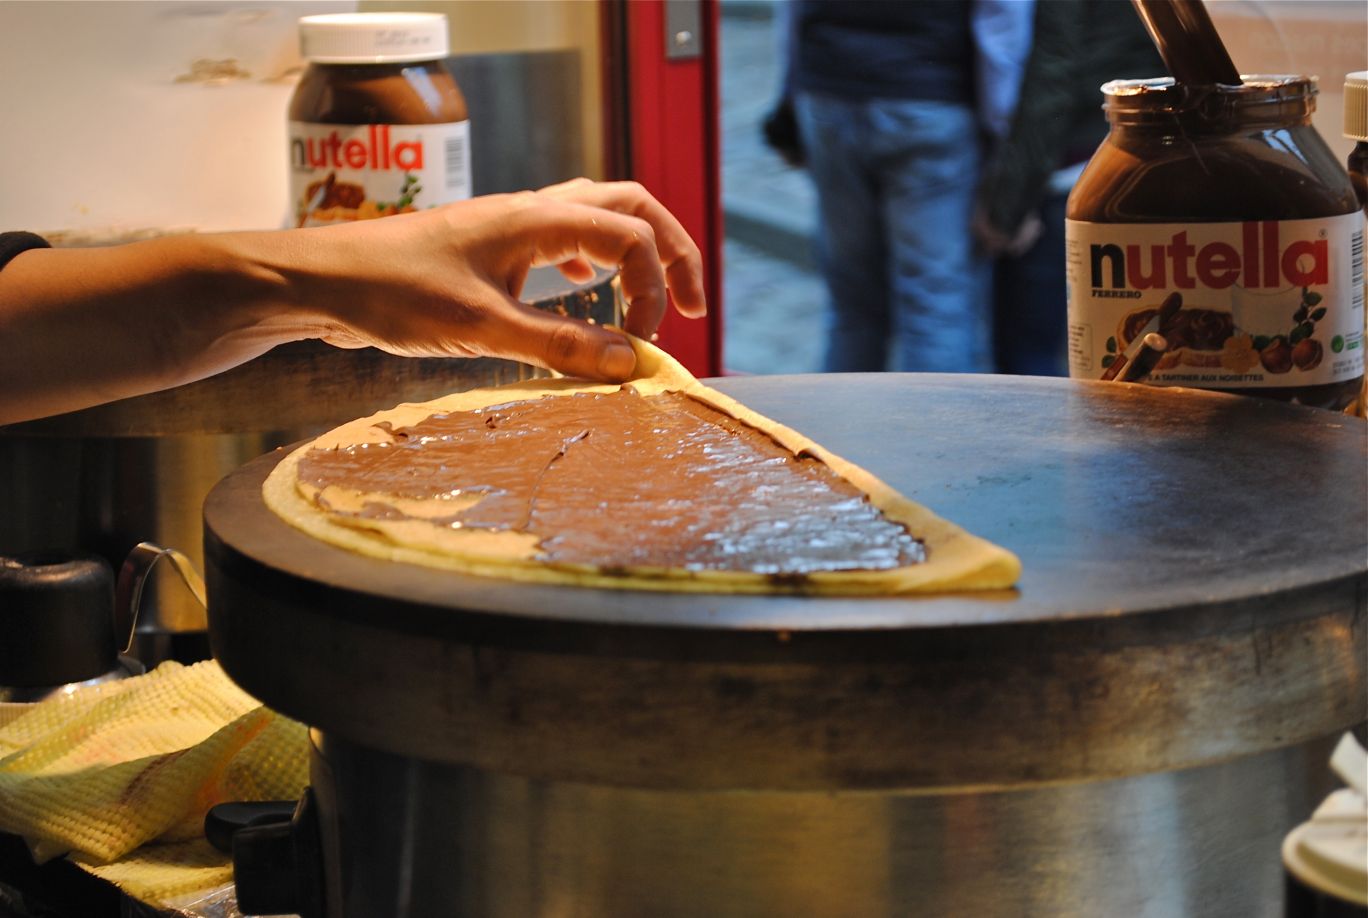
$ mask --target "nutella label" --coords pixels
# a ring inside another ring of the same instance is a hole
[[[1226,389],[1312,386],[1354,379],[1364,374],[1364,230],[1361,216],[1355,213],[1326,218],[1232,223],[1112,224],[1066,221],[1070,376],[1077,378],[1133,378],[1128,366],[1150,384]],[[1152,331],[1162,337],[1149,343],[1168,346],[1158,354],[1142,345]]]
[[[336,125],[292,121],[289,125],[293,221],[296,226],[316,226],[387,216],[439,205],[471,197],[469,122],[413,125]]]

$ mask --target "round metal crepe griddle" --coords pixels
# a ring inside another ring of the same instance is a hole
[[[871,471],[908,496],[966,529],[1017,552],[1025,566],[1017,593],[874,599],[659,594],[532,585],[465,576],[357,556],[289,528],[260,502],[260,484],[283,453],[261,458],[224,481],[209,498],[205,515],[210,537],[251,565],[313,585],[353,592],[385,604],[384,621],[402,628],[411,604],[455,611],[504,614],[541,621],[718,629],[819,629],[910,628],[1041,621],[1152,611],[1178,611],[1311,587],[1365,572],[1364,424],[1353,419],[1251,399],[1029,378],[855,375],[826,377],[729,379],[709,383]]]
[[[882,374],[724,379],[709,384],[840,454],[957,525],[1018,553],[1024,568],[1017,590],[990,594],[871,598],[678,594],[533,585],[470,577],[358,556],[310,538],[277,518],[261,501],[260,485],[283,452],[258,459],[222,481],[205,503],[206,557],[214,650],[231,676],[267,702],[310,723],[395,751],[432,758],[529,764],[526,736],[502,748],[494,724],[530,731],[532,697],[576,696],[576,679],[613,685],[613,659],[651,660],[671,671],[626,675],[610,711],[580,699],[573,713],[548,713],[548,749],[565,761],[564,732],[596,716],[611,724],[628,703],[650,706],[651,696],[678,690],[676,716],[659,727],[682,738],[637,758],[681,779],[734,786],[704,759],[714,737],[719,756],[729,743],[717,719],[727,691],[716,679],[742,678],[738,693],[763,696],[767,678],[707,667],[771,663],[813,666],[810,698],[784,676],[781,704],[808,724],[819,710],[853,737],[862,717],[899,776],[864,769],[862,782],[963,780],[969,729],[1036,730],[1040,716],[1066,716],[1090,745],[1104,739],[1100,717],[1124,748],[1115,762],[1093,749],[1087,773],[1129,773],[1136,742],[1122,736],[1167,730],[1170,744],[1147,768],[1180,765],[1318,735],[1363,718],[1363,615],[1368,587],[1365,425],[1356,419],[1267,401],[1183,390],[1032,378]],[[909,772],[890,723],[925,703],[946,707],[945,735],[908,736],[923,762],[927,740],[961,743],[964,753],[939,776]],[[805,766],[799,754],[764,765],[760,751],[739,764],[733,747],[730,765],[803,786],[826,786],[846,753],[829,747]],[[882,716],[866,706],[844,710],[829,695],[860,696],[874,666],[919,673]],[[468,683],[503,679],[522,693],[521,727],[466,694]],[[1000,751],[979,760],[1040,777],[1060,767],[1052,753],[1037,761],[999,735]],[[588,669],[556,686],[546,667],[518,670],[523,653],[585,656]],[[1263,682],[1232,686],[1286,653],[1284,680],[1313,679],[1311,696]],[[401,727],[379,712],[408,705],[446,707],[450,736],[427,719]],[[586,756],[569,774],[631,782],[642,774]],[[686,752],[680,706],[696,704],[702,732]],[[1027,712],[1000,695],[1040,681]],[[342,697],[311,685],[331,673],[354,688]],[[776,741],[753,719],[731,738]],[[497,674],[471,648],[499,648]],[[1166,718],[1180,717],[1193,742],[1185,745]],[[1119,704],[1123,684],[1152,694]],[[1263,720],[1257,728],[1230,728],[1231,718]],[[467,748],[476,723],[485,752]],[[1223,739],[1197,737],[1220,723]],[[1072,707],[1052,711],[1057,691]],[[966,703],[979,720],[963,723]]]

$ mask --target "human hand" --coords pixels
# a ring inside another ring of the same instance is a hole
[[[556,264],[573,282],[591,279],[594,265],[619,269],[626,305],[625,330],[646,339],[656,330],[671,298],[680,314],[696,318],[706,313],[700,252],[680,223],[638,183],[600,183],[579,179],[532,192],[483,196],[427,211],[340,226],[299,231],[299,245],[309,247],[308,267],[300,277],[294,264],[275,267],[291,281],[298,281],[302,307],[317,311],[323,327],[317,337],[342,347],[374,346],[400,356],[500,356],[583,377],[619,381],[630,378],[635,368],[635,354],[619,332],[529,307],[516,298],[531,267]]]
[[[995,258],[1004,254],[1013,257],[1018,257],[1028,251],[1035,243],[1043,231],[1043,224],[1038,214],[1034,213],[1028,214],[1015,231],[1009,234],[1000,230],[991,222],[982,208],[976,208],[971,221],[971,229],[981,249],[990,257]]]

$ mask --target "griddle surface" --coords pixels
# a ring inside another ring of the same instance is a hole
[[[339,596],[337,615],[373,616],[377,625],[424,631],[458,620],[718,630],[836,631],[935,628],[1182,613],[1198,609],[1235,608],[1279,596],[1279,606],[1292,606],[1299,592],[1344,580],[1350,597],[1368,565],[1365,423],[1322,411],[1214,393],[1039,378],[908,374],[730,378],[708,383],[862,466],[934,512],[1019,554],[1024,568],[1017,590],[986,594],[872,598],[687,594],[520,584],[371,559],[317,541],[279,520],[261,501],[260,484],[285,452],[262,456],[221,481],[205,502],[206,553],[236,576],[261,578],[274,591],[294,592],[315,608]]]

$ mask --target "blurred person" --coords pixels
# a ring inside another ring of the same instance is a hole
[[[761,119],[761,134],[766,145],[773,149],[791,168],[804,166],[804,156],[793,101],[793,64],[796,18],[794,14],[796,4],[790,0],[782,0],[774,5],[773,20],[780,83],[775,101]]]
[[[1110,0],[1047,0],[1036,5],[1033,46],[1024,70],[1021,96],[1007,134],[986,165],[976,193],[974,234],[985,250],[996,256],[993,301],[994,370],[1001,373],[1054,376],[1067,375],[1067,300],[1065,266],[1065,205],[1072,186],[1107,133],[1100,86],[1111,79],[1161,76],[1167,71],[1132,4]]]
[[[974,191],[986,146],[1007,128],[1030,41],[1032,0],[917,0],[798,0],[793,9],[792,92],[803,154],[818,195],[818,256],[830,300],[826,371],[882,370],[980,372],[991,368],[987,301],[991,266],[974,244],[970,226]]]
[[[229,369],[286,342],[315,338],[343,348],[373,346],[400,356],[501,356],[581,377],[618,382],[631,378],[636,354],[620,332],[535,309],[516,299],[531,267],[556,264],[571,280],[588,281],[595,265],[618,268],[628,307],[625,330],[643,338],[653,334],[671,298],[682,315],[701,316],[705,311],[700,251],[674,217],[638,183],[598,183],[580,179],[537,191],[483,196],[415,213],[326,227],[274,231],[188,234],[108,247],[55,249],[31,233],[0,233],[0,424],[13,423],[177,386]]]

